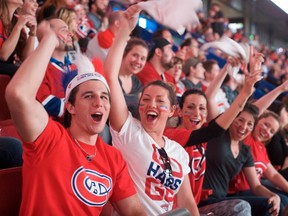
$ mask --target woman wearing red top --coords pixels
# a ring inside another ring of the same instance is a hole
[[[21,60],[25,59],[34,49],[34,42],[36,34],[36,27],[37,25],[35,17],[29,14],[22,15],[24,14],[15,15],[15,11],[23,5],[23,0],[9,0],[7,1],[2,1],[0,8],[0,65],[1,71],[0,69],[0,74],[8,74],[9,76],[13,76],[18,68],[14,63],[14,58],[15,50],[21,36],[26,38],[26,34],[23,29],[26,25],[30,30],[29,36],[27,40],[25,39],[24,48],[19,51],[22,53],[17,53]],[[15,20],[16,24],[12,25]]]
[[[253,131],[245,138],[244,143],[250,147],[253,158],[255,163],[255,167],[257,174],[258,178],[264,177],[275,186],[270,186],[266,185],[270,190],[276,193],[280,196],[281,200],[282,208],[284,208],[288,203],[288,183],[284,177],[277,171],[271,163],[268,156],[264,143],[268,142],[273,136],[280,129],[280,125],[279,116],[272,112],[264,112],[271,103],[275,100],[278,95],[287,90],[288,86],[288,82],[287,81],[281,85],[258,100],[255,104],[259,109],[262,114],[259,118],[257,122]],[[250,193],[250,188],[248,183],[242,171],[240,174],[236,176],[233,181],[238,183],[231,183],[230,192],[237,192],[237,195],[244,194],[246,195]],[[280,191],[275,188],[276,186]]]

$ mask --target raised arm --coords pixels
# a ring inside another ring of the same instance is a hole
[[[50,29],[50,26],[47,22],[43,23],[41,28],[45,31],[45,35],[37,48],[22,64],[12,79],[7,87],[5,96],[14,122],[20,135],[25,141],[30,142],[34,141],[41,134],[48,122],[48,115],[43,107],[36,99],[36,94],[45,74],[46,68],[50,58],[54,50],[59,44],[56,34]]]
[[[246,103],[248,99],[252,94],[254,91],[254,86],[256,82],[262,79],[261,72],[262,71],[258,68],[251,68],[251,72],[250,73],[246,72],[245,75],[245,80],[244,85],[241,90],[239,94],[235,99],[229,108],[220,116],[216,119],[216,123],[224,129],[228,129],[231,124],[233,121],[242,110]],[[255,58],[255,63],[261,63],[262,59],[258,57]],[[253,58],[255,57],[250,57]]]
[[[232,65],[229,64],[231,63],[226,63],[226,64],[223,68],[217,75],[214,80],[210,83],[205,93],[207,98],[208,104],[208,110],[207,121],[209,121],[217,117],[219,114],[218,108],[216,103],[215,100],[216,95],[218,90],[221,86],[227,74],[229,69],[233,69]]]
[[[25,45],[24,49],[21,54],[21,60],[23,61],[34,51],[36,36],[37,26],[37,22],[35,17],[30,15],[27,15],[27,20],[28,18],[27,25],[30,31],[29,34],[28,38]]]
[[[288,80],[286,81],[271,91],[263,96],[255,102],[254,103],[259,109],[259,115],[261,115],[273,102],[280,94],[286,91],[288,91]]]
[[[0,50],[0,59],[4,61],[7,61],[15,49],[19,39],[22,28],[25,26],[28,20],[26,15],[19,15],[17,22],[13,28],[13,29],[11,33],[5,41],[4,41]]]
[[[198,143],[206,142],[215,137],[215,136],[219,136],[221,132],[224,132],[223,129],[226,130],[228,129],[233,121],[242,110],[250,95],[253,93],[254,89],[254,84],[262,78],[260,75],[261,70],[259,70],[247,75],[246,73],[244,85],[242,89],[239,94],[228,109],[221,115],[213,123],[209,124],[209,126],[201,128],[192,132],[185,146],[190,146],[194,145]],[[208,131],[213,129],[214,133],[209,133]]]
[[[254,49],[251,45],[250,50],[250,58],[249,62],[250,66],[250,72],[248,72],[246,68],[245,73],[245,80],[244,85],[241,90],[239,94],[228,109],[220,116],[216,119],[216,123],[224,129],[228,129],[232,122],[243,108],[248,99],[252,94],[254,90],[254,86],[256,82],[262,79],[261,72],[261,64],[263,60],[262,54],[258,53],[254,53]],[[231,64],[235,65],[235,61],[231,63]]]
[[[128,39],[131,32],[134,28],[137,22],[140,10],[137,5],[132,5],[134,6],[129,7],[126,11],[121,14],[121,19],[119,31],[116,36],[114,41],[109,51],[105,61],[104,68],[108,84],[109,84],[111,97],[111,107],[109,119],[111,127],[116,131],[120,131],[128,116],[128,110],[122,90],[118,80],[118,76],[123,55],[124,50]]]

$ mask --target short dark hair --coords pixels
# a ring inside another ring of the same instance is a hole
[[[166,39],[162,37],[157,37],[159,38],[155,38],[151,44],[147,60],[149,61],[154,55],[156,49],[158,48],[162,50],[163,52],[163,49],[165,46],[170,44],[170,42],[166,40]]]
[[[173,64],[174,65],[179,64],[183,65],[183,59],[180,58],[176,56],[174,56],[172,60]]]
[[[204,68],[206,72],[210,72],[212,70],[212,66],[215,64],[219,65],[217,64],[219,63],[215,60],[208,60],[202,63]]]
[[[75,104],[76,96],[76,95],[79,90],[79,85],[77,86],[72,90],[68,99],[68,102],[72,104],[73,105]],[[65,128],[69,128],[71,125],[72,116],[71,115],[67,110],[66,108],[64,116],[64,126]]]
[[[185,39],[181,44],[180,47],[182,48],[187,46],[191,46],[193,40],[197,42],[199,42],[194,38],[189,38]]]

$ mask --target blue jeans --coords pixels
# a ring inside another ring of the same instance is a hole
[[[264,197],[254,196],[230,196],[229,194],[229,196],[221,198],[218,198],[210,197],[206,200],[205,201],[201,201],[198,206],[201,207],[210,204],[219,202],[225,200],[237,199],[241,199],[246,201],[250,204],[252,212],[252,216],[270,216],[269,211],[270,207],[272,207],[273,206],[268,204],[268,199]]]
[[[278,190],[269,180],[265,179],[261,179],[261,184],[263,185],[271,191],[277,194],[280,198],[281,202],[279,215],[281,215],[283,212],[286,205],[287,207],[288,203],[288,194],[283,191]]]
[[[250,190],[246,190],[248,191],[241,191],[236,193],[232,195],[229,196],[234,197],[235,197],[235,196],[239,198],[242,197],[251,197],[255,198],[253,197],[259,198],[260,197],[259,196],[254,195]],[[283,200],[283,202],[282,204],[282,200],[281,196],[278,194],[280,198],[281,202],[280,204],[280,208],[279,215],[282,215],[282,213],[285,207],[284,201],[284,197]],[[267,202],[268,199],[263,197],[261,197],[260,198],[264,198],[266,201],[266,205],[270,207],[269,208],[273,206],[271,204],[270,206]],[[253,208],[252,205],[251,207]],[[253,210],[252,211],[253,213]]]
[[[22,150],[22,145],[21,141],[15,138],[9,137],[0,137],[0,169],[8,168],[13,167],[22,166],[23,161],[22,158],[23,148]]]

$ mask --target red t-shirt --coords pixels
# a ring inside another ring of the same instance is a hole
[[[135,75],[139,78],[139,79],[143,85],[144,86],[148,83],[152,81],[158,80],[162,80],[168,83],[171,83],[175,88],[176,90],[176,82],[173,76],[166,72],[164,72],[164,79],[161,77],[155,69],[153,65],[149,62],[146,62],[146,63],[142,71]]]
[[[86,161],[86,156],[71,137],[66,129],[60,124],[50,119],[42,134],[32,143],[23,143],[23,147],[24,151],[23,156],[23,178],[22,199],[20,215],[99,215],[103,207],[108,200],[112,202],[122,200],[135,194],[134,185],[128,173],[126,163],[117,149],[104,143],[99,135],[96,143],[96,155],[91,162]],[[83,148],[88,152],[94,152],[94,146],[80,143]]]
[[[257,141],[253,138],[252,134],[250,133],[244,140],[243,142],[250,147],[251,152],[254,160],[257,177],[260,179],[267,168],[267,164],[271,163],[270,162],[265,146],[261,142]],[[233,193],[234,192],[247,190],[251,189],[247,181],[243,172],[242,170],[232,181],[233,181],[233,183],[229,189],[229,192]]]
[[[111,47],[115,37],[114,33],[109,29],[106,30],[102,32],[99,32],[97,36],[98,38],[98,42],[99,46],[105,49],[109,49]]]
[[[200,202],[202,189],[206,167],[206,160],[205,155],[202,159],[202,154],[201,154],[196,146],[193,146],[189,147],[185,147],[185,149],[189,155],[189,164],[191,171],[189,174],[189,176],[191,187],[195,200],[197,204]],[[174,140],[180,144],[184,147],[186,144],[190,136],[192,130],[182,129],[170,128],[166,128],[164,132],[164,135],[173,140]],[[201,150],[204,154],[206,149],[207,143],[203,143]]]
[[[7,38],[7,36],[5,32],[5,31],[1,18],[0,20],[0,48],[1,48],[3,43],[4,43]]]

